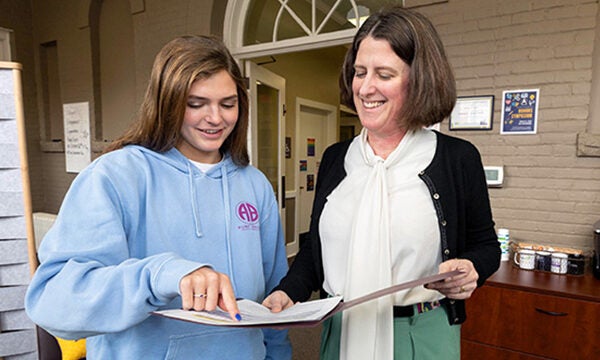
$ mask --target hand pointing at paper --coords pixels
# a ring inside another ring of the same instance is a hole
[[[183,277],[180,282],[180,289],[182,301],[182,309],[187,310],[192,309],[196,311],[212,311],[219,307],[228,312],[233,320],[241,320],[233,289],[229,277],[225,274],[217,272],[208,267],[201,267]]]

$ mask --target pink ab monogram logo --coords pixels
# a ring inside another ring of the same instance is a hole
[[[258,211],[255,206],[247,202],[243,202],[237,205],[237,215],[240,220],[248,224],[252,224],[257,222],[259,217]]]

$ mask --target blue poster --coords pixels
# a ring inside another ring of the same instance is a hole
[[[502,119],[501,134],[535,134],[537,130],[537,121],[539,98],[539,89],[530,89],[528,90],[512,90],[503,92],[503,102]]]

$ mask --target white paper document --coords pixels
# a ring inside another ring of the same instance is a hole
[[[244,299],[237,301],[238,306],[242,320],[239,322],[232,320],[230,314],[218,308],[214,311],[188,311],[180,309],[167,310],[156,312],[154,314],[182,320],[196,322],[209,325],[230,326],[245,326],[268,325],[278,326],[278,324],[295,323],[301,322],[306,323],[317,322],[322,319],[339,305],[342,299],[341,296],[299,303],[279,313],[273,313],[267,308],[253,301]]]
[[[151,314],[179,320],[209,325],[236,327],[296,327],[315,326],[336,313],[370,300],[402,290],[442,280],[460,273],[459,271],[452,271],[407,282],[376,291],[352,300],[344,302],[341,296],[298,303],[291,307],[278,313],[273,313],[267,308],[251,300],[243,299],[237,301],[242,321],[233,321],[229,314],[219,309],[212,311],[193,311],[178,309],[165,310],[152,312]]]

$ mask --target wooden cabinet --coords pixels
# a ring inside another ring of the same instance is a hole
[[[560,275],[542,272],[521,270],[507,262],[502,264],[498,272],[488,279],[485,285],[475,291],[471,299],[467,300],[467,321],[463,324],[461,344],[462,359],[523,359],[600,359],[600,280],[595,279],[590,273],[580,276]]]

